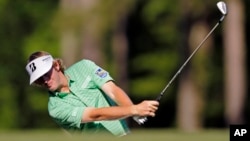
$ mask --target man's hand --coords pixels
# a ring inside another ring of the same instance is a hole
[[[148,100],[146,100],[136,105],[134,105],[134,114],[133,118],[139,125],[143,124],[147,121],[147,117],[149,116],[154,117],[155,115],[156,110],[158,109],[159,103],[158,101],[150,100],[152,101]]]

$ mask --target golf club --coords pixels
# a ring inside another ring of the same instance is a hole
[[[217,3],[217,6],[221,13],[222,13],[222,17],[220,19],[212,29],[202,41],[196,48],[193,52],[187,59],[184,63],[179,69],[169,82],[165,87],[160,94],[156,99],[158,101],[160,101],[162,97],[167,89],[175,79],[181,72],[186,65],[194,55],[201,47],[208,38],[212,33],[224,19],[227,14],[227,8],[225,2],[221,1]]]
[[[228,12],[227,10],[227,6],[226,6],[225,2],[221,1],[217,3],[217,7],[220,11],[222,14],[222,16],[216,24],[212,29],[196,48],[183,64],[171,79],[169,82],[161,92],[156,99],[156,100],[160,102],[160,101],[167,89],[172,83],[181,72],[186,65],[194,55],[201,47],[208,38],[212,33],[224,19]],[[147,121],[147,117],[140,117],[138,120],[140,124],[142,124]]]

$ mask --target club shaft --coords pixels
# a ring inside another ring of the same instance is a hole
[[[172,83],[181,72],[183,69],[194,55],[201,47],[208,38],[218,26],[222,21],[224,18],[224,16],[223,16],[212,29],[206,36],[202,41],[196,48],[192,53],[183,64],[171,79],[169,82],[161,92],[156,99],[158,101],[160,101],[162,97],[166,91],[167,89]]]

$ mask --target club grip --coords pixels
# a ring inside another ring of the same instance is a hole
[[[156,101],[160,102],[161,98],[162,98],[162,94],[161,94],[157,96]]]

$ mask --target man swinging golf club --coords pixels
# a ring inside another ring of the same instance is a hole
[[[50,116],[60,125],[66,129],[73,131],[93,131],[96,133],[99,131],[107,131],[118,136],[126,135],[128,132],[128,127],[123,119],[129,117],[133,117],[134,120],[140,124],[142,124],[147,121],[148,116],[154,117],[159,105],[159,102],[167,89],[170,85],[180,73],[185,66],[190,60],[211,34],[224,19],[227,14],[226,4],[222,1],[217,3],[217,6],[222,13],[222,17],[214,27],[184,63],[156,99],[151,101],[147,100],[135,105],[131,101],[124,91],[115,84],[113,80],[107,72],[89,60],[81,60],[70,67],[66,70],[64,69],[62,61],[59,59],[54,59],[49,53],[41,51],[31,54],[26,69],[30,76],[30,84],[35,84],[43,87],[49,89],[49,97],[48,108]]]
[[[157,100],[146,100],[138,104],[134,104],[123,90],[115,84],[109,73],[89,60],[82,60],[74,64],[66,69],[63,67],[63,63],[61,59],[55,59],[48,53],[43,51],[39,51],[31,54],[28,60],[28,64],[26,65],[26,69],[30,76],[30,84],[34,84],[42,87],[48,89],[49,93],[48,110],[51,117],[62,127],[70,131],[74,131],[98,133],[102,131],[106,131],[111,133],[116,136],[121,136],[126,135],[129,131],[128,127],[124,119],[130,117],[134,117],[134,120],[141,124],[139,117],[145,117],[149,116],[154,117],[159,104]]]

